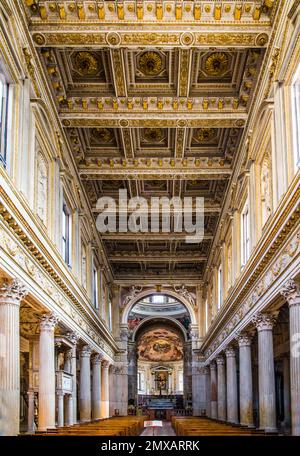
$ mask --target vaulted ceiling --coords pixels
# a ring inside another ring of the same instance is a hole
[[[104,249],[117,279],[170,277],[179,278],[202,278],[232,173],[237,160],[244,131],[262,71],[265,52],[269,42],[277,2],[273,0],[239,1],[79,1],[46,1],[24,0],[29,29],[38,53],[43,70],[93,211],[97,217],[96,200],[102,196],[118,197],[118,189],[127,189],[129,197],[142,196],[148,199],[153,196],[205,196],[205,239],[199,244],[186,244],[182,233],[108,233],[101,236]]]

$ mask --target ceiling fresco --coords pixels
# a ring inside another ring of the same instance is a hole
[[[141,361],[153,361],[158,362],[179,361],[183,359],[183,343],[181,337],[171,330],[160,328],[153,329],[146,332],[141,336],[138,342],[138,359]]]

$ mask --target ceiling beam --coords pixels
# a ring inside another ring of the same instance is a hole
[[[191,236],[187,233],[183,232],[174,233],[176,232],[166,233],[161,232],[157,233],[153,233],[149,232],[144,233],[138,232],[137,233],[131,232],[122,233],[118,232],[112,232],[108,233],[99,233],[102,240],[119,241],[135,241],[142,240],[146,242],[151,241],[159,241],[164,242],[174,240],[179,240],[184,241],[187,236]],[[204,234],[203,241],[209,240],[213,240],[213,234]],[[193,233],[190,234],[193,235]]]
[[[205,25],[205,30],[197,31],[186,31],[187,24],[184,24],[184,28],[174,30],[174,27],[169,28],[164,24],[164,30],[153,30],[153,27],[147,30],[140,30],[140,24],[136,29],[136,24],[118,25],[114,27],[117,32],[105,27],[101,23],[101,31],[99,24],[93,25],[80,22],[74,30],[74,25],[62,22],[55,24],[41,22],[39,23],[31,24],[30,29],[34,41],[37,46],[59,47],[94,48],[114,48],[118,47],[135,48],[140,46],[144,48],[156,46],[162,49],[175,48],[188,48],[194,46],[205,48],[209,47],[220,48],[261,48],[267,45],[271,31],[270,24],[259,25],[254,23],[249,26],[235,27],[230,24],[221,26],[221,23],[214,24],[210,28],[209,24]]]
[[[217,205],[206,205],[205,203],[206,199],[204,202],[204,208],[205,214],[219,214],[221,211],[221,206],[216,204]],[[92,211],[95,215],[103,211],[94,207],[93,209],[92,207]],[[132,209],[127,208],[126,214],[130,214],[135,211]],[[122,209],[119,210],[118,203],[116,200],[116,209],[118,213],[122,212]],[[170,211],[171,215],[173,213],[173,209],[171,206]],[[151,203],[149,200],[149,212],[151,208]],[[195,212],[196,208],[194,206],[193,208],[193,212]]]
[[[148,250],[146,254],[140,254],[124,252],[117,252],[112,254],[108,254],[108,259],[113,262],[120,262],[124,263],[133,262],[167,263],[170,262],[185,263],[190,262],[194,263],[205,262],[207,261],[207,255],[200,255],[194,252],[185,252],[171,255],[169,252],[149,252]]]
[[[79,173],[82,180],[122,180],[126,179],[151,180],[171,180],[175,179],[204,180],[226,180],[232,175],[232,169],[228,166],[221,168],[214,167],[210,168],[199,168],[195,167],[179,168],[174,168],[167,165],[162,165],[161,167],[141,168],[135,168],[126,167],[122,168],[114,165],[113,167],[108,169],[101,165],[100,167],[84,167],[80,166]]]
[[[127,128],[131,127],[136,128],[154,127],[175,128],[182,128],[186,127],[193,128],[201,127],[206,128],[240,128],[244,127],[248,117],[246,112],[236,112],[234,111],[225,113],[221,110],[212,112],[203,112],[195,113],[189,110],[184,112],[184,119],[182,113],[177,112],[158,112],[152,113],[134,110],[129,113],[123,114],[117,111],[104,112],[100,111],[90,112],[91,111],[75,112],[71,110],[67,112],[60,111],[60,116],[63,126],[68,127],[88,128],[95,127]]]

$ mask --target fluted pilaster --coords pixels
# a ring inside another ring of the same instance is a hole
[[[234,348],[228,347],[225,352],[226,353],[226,357],[227,389],[227,421],[231,423],[238,423],[238,404],[237,381],[237,375],[236,360],[236,356]]]
[[[258,313],[253,320],[258,332],[258,359],[259,381],[259,414],[260,428],[265,430],[267,432],[276,432],[276,404],[275,381],[274,361],[273,342],[273,327],[277,319],[273,315],[265,313]]]
[[[91,371],[90,366],[91,348],[87,345],[82,347],[80,354],[80,389],[79,394],[80,400],[79,398],[80,406],[80,422],[86,422],[91,421]]]
[[[291,410],[292,434],[296,436],[300,436],[300,348],[299,344],[300,340],[300,288],[299,283],[290,278],[281,290],[281,293],[289,304],[289,318],[290,340],[290,374],[291,396]]]
[[[28,291],[25,285],[20,281],[16,279],[11,281],[2,279],[0,286],[0,382],[0,436],[10,436],[19,434],[20,394],[20,354],[19,323],[19,314],[20,302],[26,295]]]
[[[48,429],[55,428],[55,360],[54,333],[55,327],[58,323],[58,319],[56,315],[52,313],[43,315],[40,324],[39,358],[39,400],[38,423],[39,430],[44,431]]]
[[[219,356],[216,358],[217,368],[217,385],[218,413],[218,419],[224,421],[226,420],[226,377],[225,360],[223,356]]]
[[[253,395],[252,372],[251,349],[251,338],[249,334],[243,333],[239,333],[237,336],[239,347],[239,363],[240,375],[239,380],[240,402],[240,424],[249,427],[253,427]]]
[[[218,415],[218,408],[217,399],[218,395],[217,390],[217,369],[216,364],[217,363],[213,362],[210,365],[210,378],[211,382],[210,386],[211,406],[211,418],[216,419],[217,419]]]

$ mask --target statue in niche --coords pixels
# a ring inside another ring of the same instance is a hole
[[[46,223],[47,209],[47,195],[48,191],[47,190],[48,182],[47,171],[47,167],[44,159],[41,154],[38,154],[37,169],[37,205],[36,209],[38,215],[44,223]]]
[[[271,213],[271,183],[270,166],[268,157],[266,156],[263,160],[261,167],[261,190],[262,212],[262,224],[264,227],[264,225],[268,219]]]

